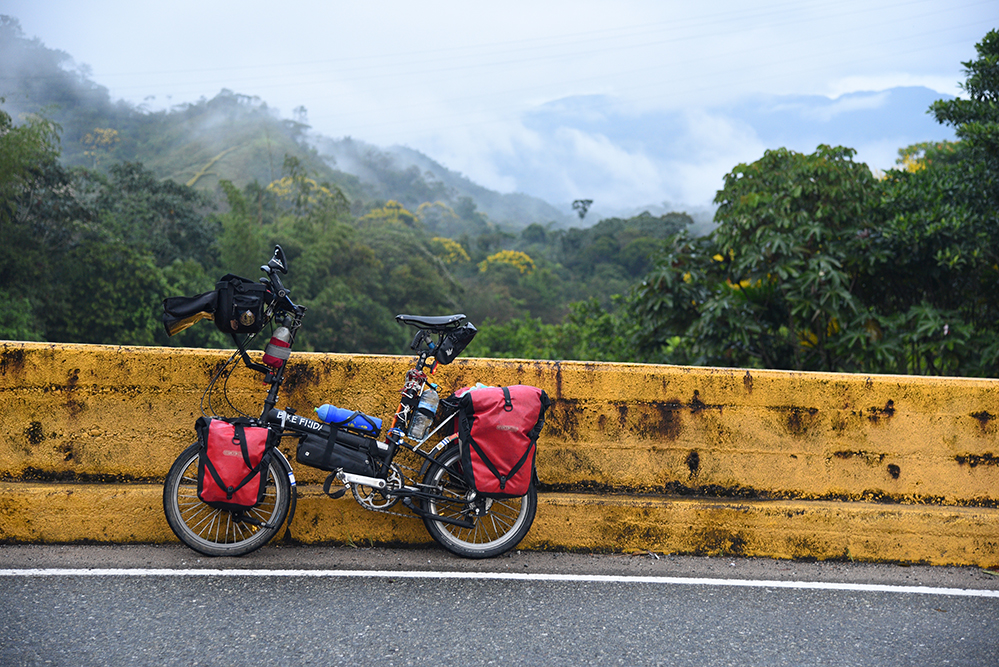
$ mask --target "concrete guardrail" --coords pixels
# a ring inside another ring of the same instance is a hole
[[[530,384],[544,388],[554,401],[539,446],[538,471],[542,486],[537,520],[521,548],[684,553],[994,566],[999,564],[999,380],[858,375],[600,363],[459,359],[433,376],[445,392],[480,381],[491,385]],[[202,395],[212,373],[230,356],[227,351],[0,342],[0,542],[166,542],[175,540],[162,515],[160,482],[174,459],[191,441]],[[326,402],[386,417],[394,411],[409,357],[300,353],[292,357],[280,405],[306,413]],[[284,538],[306,543],[413,544],[430,542],[419,519],[365,512],[348,497],[331,501],[320,493],[324,472],[294,464],[294,451],[287,451],[300,483],[298,510]],[[233,404],[249,412],[257,412],[264,393],[258,376],[245,370],[228,381]]]

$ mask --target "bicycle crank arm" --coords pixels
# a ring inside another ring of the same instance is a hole
[[[338,475],[338,479],[344,483],[354,484],[376,488],[381,490],[387,488],[387,480],[380,478],[376,478],[343,472]]]
[[[469,521],[463,521],[459,520],[432,514],[424,511],[414,505],[411,497],[404,497],[402,500],[403,505],[418,515],[439,522],[458,526],[464,528],[474,528],[475,524]]]

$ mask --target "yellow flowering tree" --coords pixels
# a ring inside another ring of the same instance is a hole
[[[415,215],[409,211],[398,202],[390,199],[383,207],[374,209],[367,214],[358,219],[359,224],[386,223],[392,225],[402,225],[408,227],[414,227],[417,219]]]
[[[444,237],[434,237],[431,241],[431,247],[435,255],[445,264],[450,265],[462,263],[470,261],[470,257],[462,245],[452,239]]]
[[[480,272],[487,272],[491,266],[502,265],[508,265],[512,266],[518,270],[520,274],[525,275],[532,273],[535,269],[535,265],[533,259],[528,255],[521,251],[507,250],[502,250],[488,257],[478,265]]]
[[[119,142],[119,138],[117,130],[106,128],[94,128],[93,132],[88,132],[81,140],[85,148],[83,153],[90,158],[94,167],[100,166],[102,156],[109,156],[113,151]]]

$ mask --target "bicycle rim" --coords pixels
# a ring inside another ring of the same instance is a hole
[[[435,516],[473,523],[471,528],[445,523],[428,518],[424,520],[426,527],[433,538],[446,549],[460,556],[472,558],[484,558],[499,555],[515,547],[526,535],[534,519],[537,501],[536,492],[533,488],[525,497],[487,500],[485,514],[475,517],[465,499],[469,489],[460,476],[448,473],[447,466],[460,470],[460,454],[457,446],[451,446],[441,455],[440,460],[443,465],[431,465],[423,482],[439,495],[444,496],[447,500],[434,499],[426,501],[426,510]]]

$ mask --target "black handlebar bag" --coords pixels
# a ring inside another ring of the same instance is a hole
[[[547,394],[539,388],[525,385],[477,388],[463,393],[458,400],[458,427],[462,470],[466,483],[480,495],[495,498],[522,497],[528,493],[536,477],[535,468],[537,440],[545,422],[545,413],[550,404]]]
[[[207,419],[203,417],[197,420],[196,427],[201,445],[198,468],[198,498],[216,509],[243,511],[261,504],[264,496],[267,470],[274,441],[267,427],[251,426],[249,419]]]
[[[273,300],[273,296],[263,284],[228,273],[216,283],[217,300],[213,318],[218,329],[227,334],[251,334],[259,332],[266,322],[266,308]]]

